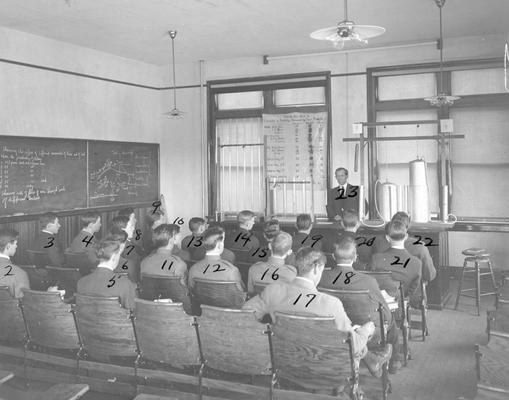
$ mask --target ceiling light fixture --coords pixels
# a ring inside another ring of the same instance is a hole
[[[176,78],[175,59],[174,42],[177,32],[178,31],[168,31],[169,35],[171,39],[172,59],[172,68],[173,66],[172,72],[173,80],[172,84],[173,88],[173,102],[174,108],[164,114],[169,118],[181,118],[185,112],[177,108],[176,93]]]
[[[352,21],[348,21],[348,0],[344,0],[344,9],[345,19],[339,22],[337,26],[320,29],[315,31],[310,34],[311,38],[319,40],[327,40],[333,42],[334,48],[342,49],[346,42],[354,42],[358,44],[367,44],[369,39],[381,35],[385,32],[385,28],[377,26],[367,25],[357,25]]]
[[[436,107],[449,106],[453,105],[455,101],[460,99],[460,97],[448,95],[444,92],[443,85],[443,30],[442,13],[442,9],[445,4],[445,0],[434,0],[439,9],[440,21],[440,37],[439,41],[440,57],[440,64],[439,81],[438,94],[435,96],[425,98],[424,100],[428,101],[431,105]]]

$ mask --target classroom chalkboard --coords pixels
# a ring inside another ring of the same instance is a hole
[[[36,214],[48,211],[67,211],[92,207],[141,204],[151,202],[159,197],[159,144],[122,142],[11,136],[0,136],[0,217],[24,214]]]
[[[89,207],[123,204],[138,203],[153,201],[158,197],[158,144],[98,141],[89,141]]]
[[[27,214],[55,210],[67,210],[75,208],[83,208],[87,206],[86,175],[87,168],[86,141],[81,140],[17,137],[0,136],[0,215],[11,215],[21,213]]]

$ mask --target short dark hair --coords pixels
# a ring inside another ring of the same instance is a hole
[[[108,236],[104,239],[107,240],[114,240],[118,241],[122,243],[126,242],[128,238],[128,234],[122,229],[116,226],[113,226],[110,230]]]
[[[347,169],[343,167],[339,167],[335,170],[335,174],[340,171],[343,170],[345,173],[347,177],[348,175],[349,174]]]
[[[344,210],[342,217],[342,222],[344,227],[347,228],[354,228],[357,224],[359,221],[358,213],[353,209],[346,209],[348,210]]]
[[[407,228],[403,221],[397,220],[393,220],[389,222],[388,222],[386,226],[386,232],[389,237],[393,240],[398,241],[404,240],[407,233]]]
[[[338,236],[334,238],[332,245],[333,245],[333,252],[335,260],[339,263],[342,261],[347,261],[349,262],[354,260],[356,255],[356,244],[354,239],[348,236],[344,237]]]
[[[112,256],[114,254],[120,249],[121,242],[117,240],[112,240],[109,238],[105,238],[99,242],[97,247],[96,252],[97,257],[101,260],[109,260]]]
[[[99,217],[100,219],[100,214],[96,212],[87,212],[87,213],[81,216],[80,218],[81,226],[83,227],[87,227],[89,224],[94,223],[96,222]]]
[[[224,241],[224,230],[220,227],[214,227],[206,230],[203,235],[203,245],[206,251],[208,251],[212,250],[216,247],[218,242],[223,241]]]
[[[307,246],[298,250],[295,261],[295,266],[298,272],[297,275],[301,276],[305,275],[311,271],[312,269],[320,264],[325,264],[326,258],[324,254],[320,251]]]
[[[299,214],[297,217],[296,221],[296,225],[298,230],[305,230],[309,229],[312,225],[312,220],[310,214]]]
[[[7,245],[7,244],[11,243],[12,244],[17,240],[19,236],[19,232],[13,229],[9,228],[3,228],[5,229],[0,229],[0,251],[4,251]]]
[[[118,211],[117,217],[118,216],[125,216],[130,217],[131,214],[135,214],[134,208],[130,207],[126,207]]]
[[[279,221],[276,219],[272,219],[264,223],[263,232],[263,233],[267,239],[267,240],[272,241],[275,237],[280,231]]]
[[[151,212],[146,215],[146,223],[149,228],[152,228],[155,222],[162,218],[164,214],[161,211],[157,210],[155,212]]]
[[[168,245],[170,239],[175,237],[180,231],[180,227],[175,224],[162,224],[154,229],[152,236],[152,240],[156,248],[164,247],[164,246]]]
[[[127,223],[128,224],[130,219],[129,216],[124,215],[121,215],[114,217],[111,222],[112,227],[116,227],[122,229],[127,227]]]
[[[194,233],[195,232],[202,226],[206,223],[205,219],[204,219],[200,217],[193,217],[189,220],[188,224],[190,231]]]
[[[406,227],[409,228],[411,219],[409,215],[405,212],[401,211],[399,211],[395,213],[392,218],[393,221],[398,220],[405,224]]]
[[[243,224],[249,221],[250,219],[255,217],[255,215],[252,211],[248,210],[244,210],[240,211],[237,217],[238,222],[239,224]]]
[[[53,223],[58,217],[56,213],[50,212],[48,212],[40,216],[39,220],[40,226],[42,229],[46,228],[49,223]]]

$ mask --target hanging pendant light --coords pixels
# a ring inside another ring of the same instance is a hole
[[[444,92],[443,85],[443,30],[442,13],[442,9],[445,4],[445,0],[434,0],[439,9],[440,21],[440,37],[439,41],[440,57],[440,64],[439,81],[438,94],[435,96],[425,98],[424,100],[428,101],[432,106],[436,107],[449,106],[453,105],[455,101],[460,99],[460,97],[448,95]]]
[[[164,114],[169,118],[179,118],[183,117],[184,111],[177,109],[176,92],[176,78],[175,59],[174,42],[177,32],[178,31],[168,31],[169,35],[171,39],[172,59],[172,75],[173,79],[172,83],[173,91],[173,108],[169,111]]]

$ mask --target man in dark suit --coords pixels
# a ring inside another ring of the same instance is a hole
[[[99,263],[96,269],[91,273],[81,278],[77,284],[77,293],[82,294],[96,296],[115,297],[119,297],[122,307],[129,309],[134,309],[134,300],[137,296],[136,291],[136,284],[132,282],[126,274],[121,274],[112,272],[117,266],[125,244],[117,240],[113,240],[113,237],[108,237],[98,243],[96,247],[96,253]]]
[[[138,253],[136,245],[132,241],[134,233],[135,227],[132,219],[124,215],[120,215],[112,219],[110,233],[114,233],[118,230],[125,232],[127,236],[127,239],[125,243],[124,250],[120,257],[129,261],[126,267],[120,266],[124,272],[127,272],[130,279],[134,282],[139,282],[139,273],[141,260],[141,256]]]
[[[23,289],[30,289],[30,286],[28,274],[21,268],[12,263],[11,258],[16,252],[19,233],[12,229],[0,229],[0,286],[7,286],[12,296],[16,298],[19,298],[23,297]]]
[[[393,354],[390,364],[390,371],[394,373],[401,368],[401,362],[398,353],[398,332],[396,324],[391,312],[381,292],[378,284],[375,278],[357,271],[353,268],[353,264],[357,257],[357,252],[355,240],[349,236],[341,237],[337,236],[333,242],[333,255],[337,265],[330,270],[324,270],[319,286],[325,288],[344,290],[368,290],[371,302],[371,306],[366,317],[375,322],[379,329],[378,307],[381,303],[384,320],[388,327],[387,342],[392,344],[393,348]],[[353,310],[345,309],[347,315],[359,315]],[[379,341],[379,333],[375,338]],[[371,342],[375,342],[372,337]]]
[[[324,236],[312,231],[313,227],[313,222],[309,214],[301,214],[297,216],[296,223],[297,232],[295,234],[293,238],[292,250],[295,254],[302,247],[311,247],[317,250],[322,250]]]
[[[244,210],[238,214],[238,229],[230,234],[226,237],[225,247],[234,252],[238,261],[247,262],[255,262],[260,259],[252,255],[261,247],[259,239],[251,231],[255,223],[255,215],[252,211]]]
[[[41,230],[35,239],[34,250],[39,251],[43,251],[46,253],[51,266],[63,267],[64,263],[64,256],[62,247],[59,239],[57,235],[61,226],[58,217],[55,213],[48,212],[42,215],[39,220]]]
[[[96,235],[101,229],[101,217],[99,213],[95,212],[90,212],[80,216],[80,221],[82,226],[82,230],[78,234],[71,243],[68,250],[74,253],[86,253],[91,264],[91,266],[95,266],[99,261],[96,255],[96,249],[98,242]]]
[[[348,178],[348,170],[342,167],[336,169],[335,176],[338,183],[338,186],[328,190],[327,201],[327,206],[326,206],[328,218],[332,221],[336,220],[337,221],[341,220],[344,210],[349,209],[359,210],[359,187],[351,185],[347,182]]]

